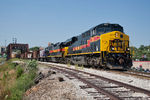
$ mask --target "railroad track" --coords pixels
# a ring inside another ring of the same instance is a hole
[[[128,71],[125,73],[129,73],[129,74],[138,76],[143,77],[150,79],[150,73],[140,72],[134,71],[130,70],[132,71]]]
[[[120,74],[124,75],[123,74],[125,75],[129,75],[134,76],[140,78],[141,78],[144,79],[142,78],[150,80],[150,73],[139,72],[130,70],[128,71],[119,71],[113,70],[109,70],[109,72]]]
[[[77,79],[87,85],[80,86],[81,88],[86,90],[87,89],[95,89],[95,91],[92,91],[88,90],[87,92],[92,95],[95,99],[100,100],[150,100],[150,91],[137,87],[133,86],[120,82],[110,79],[100,76],[93,74],[78,70],[64,67],[57,65],[49,64],[45,64],[48,65],[54,70],[58,71],[62,73],[66,76],[71,79]]]

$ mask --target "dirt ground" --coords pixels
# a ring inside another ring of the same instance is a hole
[[[49,68],[47,67],[42,66],[44,65],[40,65],[39,68],[39,72],[41,72],[44,76],[44,78],[39,81],[39,83],[34,86],[30,89],[26,91],[24,98],[24,100],[93,100],[93,98],[89,96],[88,95],[78,88],[73,84],[72,83],[69,79],[60,73],[56,73]]]

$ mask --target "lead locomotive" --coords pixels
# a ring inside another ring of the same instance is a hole
[[[123,28],[123,27],[118,24],[113,24],[105,23],[96,26],[77,36],[75,36],[69,39],[64,42],[53,44],[52,45],[45,48],[45,53],[44,57],[38,59],[54,62],[67,63],[77,64],[81,65],[94,66],[112,69],[127,69],[131,67],[132,66],[132,62],[129,47],[129,36],[124,33]]]

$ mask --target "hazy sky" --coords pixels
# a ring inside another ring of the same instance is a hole
[[[69,38],[73,36],[78,35],[92,27],[102,23],[117,23],[123,26],[125,33],[129,35],[131,40],[130,45],[139,47],[141,45],[150,45],[150,31],[149,33],[150,25],[150,0],[0,0],[0,45],[5,45],[5,40],[7,40],[7,45],[12,42],[12,37],[16,37],[19,43],[28,43],[30,47],[37,46],[47,46],[48,42],[54,43],[64,41]]]

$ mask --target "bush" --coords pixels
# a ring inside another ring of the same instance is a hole
[[[33,60],[29,62],[28,65],[29,70],[32,69],[30,70],[34,69],[37,69],[37,64],[36,60]]]
[[[35,70],[34,72],[25,73],[20,76],[17,80],[15,85],[12,89],[11,87],[11,96],[7,99],[12,100],[21,100],[25,91],[31,87],[31,86],[35,84],[34,83],[33,79],[35,78],[36,74]]]

